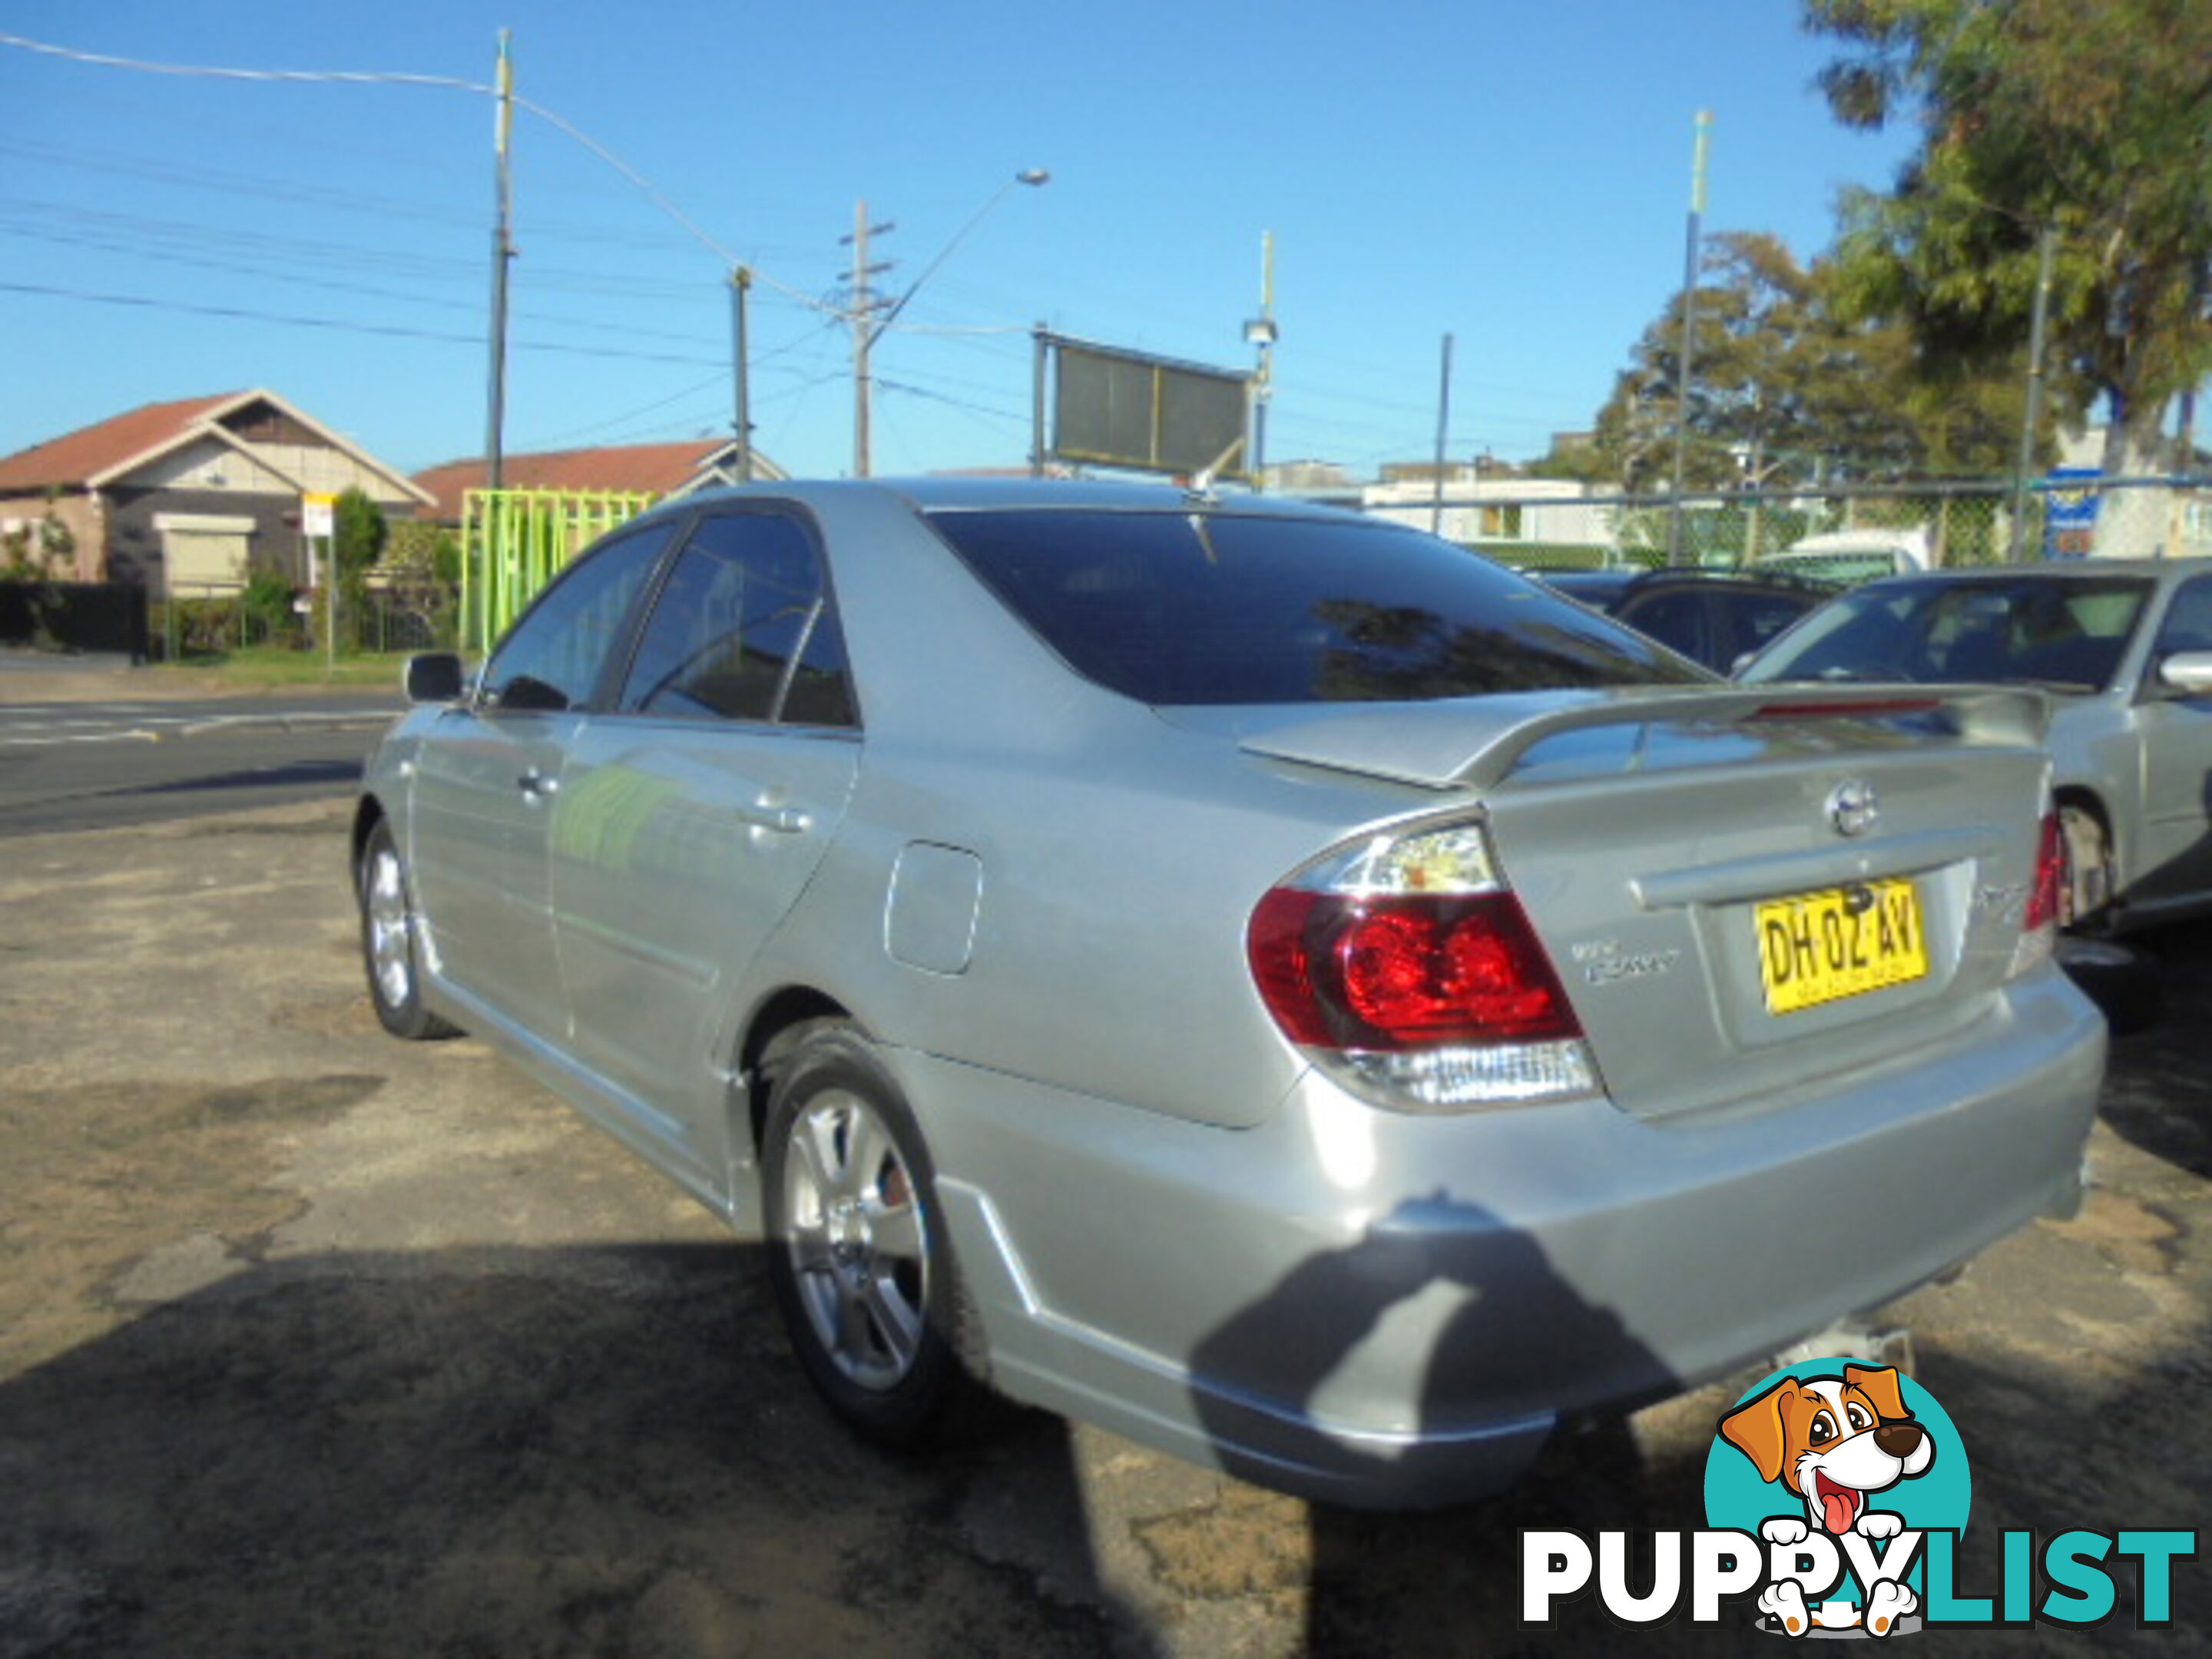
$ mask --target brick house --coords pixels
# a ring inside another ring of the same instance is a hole
[[[264,388],[146,405],[0,459],[0,521],[37,521],[51,509],[75,538],[76,569],[56,575],[143,585],[161,597],[193,597],[235,591],[254,568],[275,569],[300,586],[310,582],[309,560],[301,532],[302,496],[359,488],[392,517],[413,516],[432,499],[410,480]]]

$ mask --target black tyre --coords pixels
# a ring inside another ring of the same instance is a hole
[[[971,1319],[945,1234],[928,1153],[915,1121],[870,1042],[849,1025],[833,1022],[816,1028],[776,1065],[764,1133],[763,1169],[768,1272],[794,1351],[814,1385],[835,1411],[863,1437],[888,1446],[908,1447],[933,1438],[976,1392],[963,1358],[975,1352]]]
[[[2102,821],[2085,805],[2069,804],[2060,806],[2061,854],[2063,862],[2060,925],[2069,932],[2099,933],[2109,924],[2113,879],[2109,838]]]
[[[421,999],[418,921],[404,866],[387,822],[379,820],[364,842],[357,872],[363,956],[370,994],[381,1024],[392,1034],[410,1040],[428,1040],[457,1035],[458,1028],[425,1008]]]

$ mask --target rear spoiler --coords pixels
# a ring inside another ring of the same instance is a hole
[[[2040,748],[2047,730],[2051,704],[2044,692],[2027,688],[1963,685],[1829,685],[1778,684],[1602,693],[1571,700],[1520,696],[1364,709],[1243,736],[1239,747],[1252,754],[1379,776],[1432,788],[1492,788],[1504,780],[1532,748],[1563,733],[1618,726],[1741,726],[1757,721],[1939,716],[1962,740],[1980,746]]]

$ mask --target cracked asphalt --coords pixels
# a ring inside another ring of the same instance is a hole
[[[362,988],[343,856],[346,805],[331,801],[6,842],[0,889],[0,1656],[746,1655],[1248,1656],[1774,1651],[1747,1631],[1622,1630],[1585,1601],[1547,1632],[1517,1625],[1520,1529],[1697,1527],[1712,1423],[1746,1376],[1559,1440],[1513,1492],[1441,1514],[1377,1517],[1315,1509],[1045,1416],[1011,1410],[957,1449],[910,1460],[874,1452],[831,1425],[786,1354],[754,1252],[476,1042],[403,1045],[382,1036]],[[1973,1462],[1975,1514],[1960,1555],[1964,1586],[1987,1593],[2002,1528],[2201,1525],[2212,1480],[2207,1178],[2212,1176],[2212,939],[2196,928],[2160,936],[2175,1015],[2158,1030],[2119,1040],[2093,1152],[2098,1186],[2079,1219],[2034,1224],[1890,1312],[1913,1328],[1921,1376],[1959,1425]],[[2172,1629],[1927,1635],[1946,1652],[2212,1651],[2212,1605],[2199,1562],[2178,1571]]]

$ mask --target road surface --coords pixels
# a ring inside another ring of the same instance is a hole
[[[350,795],[357,783],[362,760],[401,705],[389,694],[234,698],[136,699],[88,702],[24,702],[0,704],[0,837],[106,827]]]

